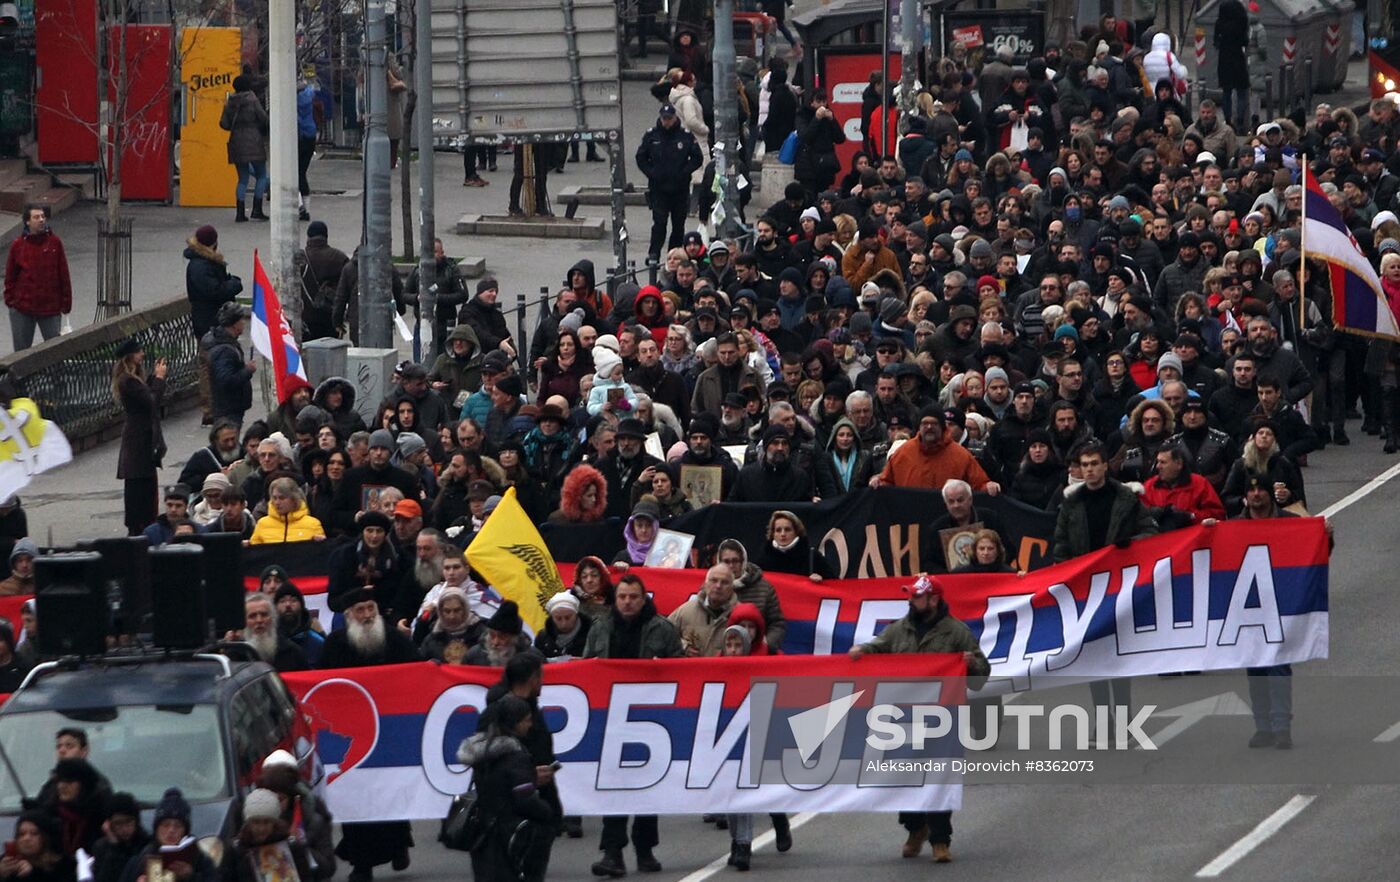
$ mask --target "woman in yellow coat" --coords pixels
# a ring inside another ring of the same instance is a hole
[[[292,478],[279,478],[271,483],[269,514],[259,519],[250,540],[250,544],[269,544],[318,540],[324,540],[326,535],[319,520],[310,515],[303,491]]]

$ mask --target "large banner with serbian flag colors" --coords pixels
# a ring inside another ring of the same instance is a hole
[[[939,576],[950,612],[969,625],[993,666],[985,694],[1033,689],[1037,678],[1053,676],[1057,683],[1194,670],[1225,670],[1299,662],[1328,655],[1328,536],[1322,518],[1291,518],[1260,521],[1236,521],[1175,531],[1135,542],[1127,549],[1109,548],[1027,574]],[[870,638],[907,611],[906,578],[811,581],[796,575],[766,574],[780,600],[784,632],[780,647],[786,655],[836,655]],[[685,602],[702,584],[705,571],[635,568],[663,616]],[[254,573],[269,548],[303,590],[324,591],[324,579],[298,575],[315,554],[324,560],[324,542],[245,549],[245,566]],[[324,611],[324,594],[307,593],[308,607]],[[572,585],[573,566],[559,565],[564,585]]]
[[[284,400],[287,393],[286,384],[289,377],[294,376],[307,380],[294,333],[285,319],[278,296],[266,275],[255,249],[252,317],[250,335],[255,349],[271,363],[276,384],[276,394],[279,401]]]
[[[881,684],[919,680],[947,685],[933,700],[949,708],[962,702],[958,683],[967,670],[959,655],[912,655],[861,659],[789,657],[626,661],[583,660],[547,665],[540,704],[562,767],[556,776],[564,805],[575,814],[694,814],[698,804],[713,812],[954,810],[961,805],[961,785],[945,774],[903,775],[896,780],[860,781],[859,759],[862,715],[876,703],[906,704]],[[300,699],[328,773],[326,792],[329,807],[339,821],[443,818],[452,797],[467,790],[472,771],[456,760],[460,742],[475,733],[488,688],[500,678],[496,669],[419,664],[287,674],[283,677]],[[814,753],[794,733],[804,731],[797,717],[818,702],[856,695],[846,706],[854,725],[821,729]],[[815,677],[832,696],[803,694],[801,682]],[[761,756],[762,773],[752,766]],[[799,763],[790,754],[805,753]]]
[[[1382,286],[1377,274],[1352,233],[1315,178],[1309,172],[1307,162],[1301,164],[1304,192],[1303,217],[1303,251],[1306,258],[1324,261],[1327,265],[1332,299],[1332,322],[1337,329],[1364,335],[1400,340],[1400,321]]]

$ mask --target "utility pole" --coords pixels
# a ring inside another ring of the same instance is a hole
[[[881,40],[882,46],[879,67],[883,92],[880,107],[880,151],[882,155],[895,155],[892,147],[889,117],[889,99],[892,95],[892,88],[888,81],[888,57],[892,49],[891,20],[891,5],[898,0],[882,0],[882,16]]]
[[[360,344],[365,348],[393,349],[391,266],[389,248],[391,199],[390,184],[390,147],[387,131],[388,94],[386,76],[387,33],[385,0],[369,0],[366,9],[366,124],[363,149],[365,185],[364,243],[359,256],[359,275],[358,316]]]
[[[901,0],[901,28],[902,32],[901,75],[902,83],[900,109],[906,115],[913,113],[915,105],[914,85],[917,78],[917,66],[922,47],[922,29],[919,17],[919,0]]]
[[[739,230],[739,205],[736,176],[739,166],[738,160],[741,144],[735,83],[736,52],[733,34],[733,0],[714,0],[713,76],[715,101],[715,128],[713,142],[715,180],[720,192],[716,210],[710,216],[718,221],[711,228],[712,238],[724,238],[736,236]]]
[[[302,332],[302,297],[294,263],[299,237],[297,222],[298,144],[297,117],[297,78],[295,45],[296,13],[294,0],[269,0],[269,88],[270,146],[269,169],[271,182],[269,271],[270,281],[280,300],[285,318],[294,338],[300,341]]]
[[[436,290],[436,260],[434,250],[435,226],[433,98],[431,11],[431,0],[416,0],[415,90],[417,94],[417,104],[415,117],[419,172],[419,284],[418,288],[420,327],[428,327],[430,336],[435,328]],[[430,344],[425,341],[423,361],[431,363],[429,344],[434,347],[442,345],[442,341],[432,340]]]

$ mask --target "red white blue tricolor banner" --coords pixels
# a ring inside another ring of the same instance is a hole
[[[847,658],[771,657],[761,659],[582,660],[547,665],[540,704],[562,767],[557,776],[562,802],[571,814],[692,814],[699,804],[714,812],[955,810],[961,806],[961,785],[945,774],[906,775],[871,786],[814,782],[796,773],[792,782],[751,769],[751,756],[763,755],[770,770],[792,761],[782,755],[799,749],[785,723],[831,696],[800,696],[796,702],[784,691],[752,680],[828,678],[861,693],[846,719],[851,721],[824,746],[850,766],[852,733],[864,737],[864,713],[881,700],[880,681],[946,678],[953,684],[967,671],[960,655],[871,656],[854,663]],[[426,663],[283,675],[302,703],[327,771],[326,798],[337,821],[442,818],[452,797],[466,791],[472,771],[456,760],[460,743],[475,733],[488,688],[501,678],[497,669]],[[752,732],[777,732],[756,754],[750,754]],[[959,704],[958,690],[946,689],[943,704]]]
[[[1392,309],[1377,274],[1352,233],[1315,178],[1310,174],[1304,161],[1301,165],[1304,188],[1304,221],[1303,238],[1306,258],[1324,261],[1327,265],[1332,299],[1332,322],[1339,330],[1400,340],[1400,320]]]
[[[991,677],[981,694],[997,694],[1071,682],[1192,670],[1233,670],[1326,658],[1328,651],[1328,536],[1321,518],[1229,522],[1175,531],[1025,574],[939,576],[950,612],[969,625],[991,663]],[[856,663],[832,656],[867,640],[907,611],[906,579],[830,580],[816,584],[802,577],[771,574],[787,625],[782,656],[759,659],[689,659],[641,662],[570,661],[546,666],[546,712],[564,768],[560,778],[569,813],[694,813],[696,789],[705,789],[703,804],[711,811],[882,810],[955,807],[961,792],[949,783],[927,784],[893,800],[889,790],[834,783],[808,792],[746,785],[738,770],[742,746],[721,753],[721,740],[741,737],[733,726],[752,678],[804,676],[918,677],[947,675],[940,656],[868,656]],[[499,671],[427,664],[286,675],[287,681],[304,700],[323,760],[339,774],[329,789],[332,808],[341,820],[442,817],[448,795],[466,788],[465,771],[454,765],[457,746],[475,727],[474,707]],[[637,569],[663,615],[685,602],[702,583],[705,571]],[[633,761],[651,772],[627,772]],[[572,567],[560,567],[569,585]]]
[[[276,394],[279,401],[284,400],[287,392],[285,385],[291,375],[307,379],[295,337],[285,318],[276,292],[268,279],[255,249],[252,317],[250,333],[255,349],[271,363],[276,384]]]

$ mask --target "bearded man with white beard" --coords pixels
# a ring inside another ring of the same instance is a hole
[[[419,661],[420,657],[411,640],[387,625],[380,613],[373,586],[365,586],[346,593],[345,625],[327,636],[322,653],[320,668],[324,669],[374,666]]]
[[[243,641],[253,647],[263,661],[271,665],[280,673],[308,670],[310,666],[302,649],[280,633],[272,598],[262,593],[252,593],[245,600],[245,627],[243,631]]]
[[[326,639],[319,666],[324,669],[374,666],[418,661],[420,656],[412,641],[395,628],[387,626],[375,600],[375,590],[372,585],[351,590],[344,595],[345,626],[332,632]],[[336,849],[336,855],[352,866],[348,882],[371,882],[375,866],[390,863],[395,871],[405,870],[410,864],[409,850],[413,844],[412,830],[408,821],[346,823],[342,825],[342,838]]]

